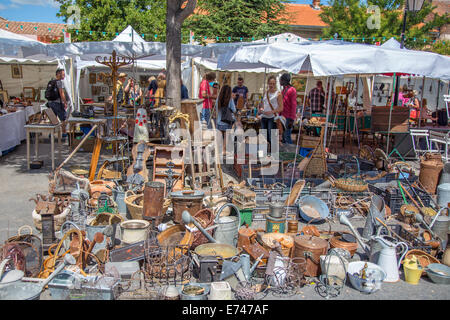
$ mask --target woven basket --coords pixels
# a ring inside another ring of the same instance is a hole
[[[415,255],[420,264],[424,269],[430,264],[433,263],[440,263],[440,261],[426,252],[416,249],[412,249],[407,252],[404,258],[405,259],[411,259],[413,255]],[[426,273],[425,269],[424,272],[421,274],[423,275],[427,274]],[[405,262],[403,260],[401,263]]]
[[[54,216],[54,230],[57,231],[61,228],[62,224],[66,221],[68,213],[70,212],[70,207],[66,207],[63,211],[63,212],[59,214]],[[32,216],[35,227],[38,231],[41,231],[42,229],[41,215],[39,214],[34,210],[33,209]]]
[[[121,172],[117,171],[110,170],[105,167],[109,166],[111,163],[107,160],[106,159],[100,168],[97,175],[97,180],[108,179],[121,179]]]
[[[334,177],[330,176],[329,178],[334,187],[338,188],[344,191],[355,192],[363,192],[368,190],[368,183],[363,180],[359,178],[343,178],[335,179]],[[353,155],[353,159],[355,159],[357,163],[357,177],[361,176],[360,172],[360,168],[358,159],[354,156]]]
[[[131,216],[133,220],[142,220],[143,214],[143,203],[142,205],[138,205],[134,204],[135,200],[143,200],[143,194],[135,194],[131,191],[127,191],[125,195],[125,197],[124,202],[125,202]],[[127,194],[131,193],[131,195]]]
[[[204,228],[206,228],[213,225],[214,223],[214,214],[212,210],[208,208],[207,208],[200,210],[192,216],[200,223],[200,225]],[[193,232],[194,240],[193,240],[191,248],[194,249],[198,246],[209,242],[205,235],[198,230]],[[214,230],[208,230],[207,232],[212,236]]]

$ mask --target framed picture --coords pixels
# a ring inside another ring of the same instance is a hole
[[[12,78],[20,79],[23,78],[22,70],[22,66],[20,65],[11,65]]]
[[[97,76],[97,82],[102,83],[103,83],[104,80],[102,79],[104,78],[103,73],[98,73]]]
[[[36,92],[34,88],[32,87],[23,87],[23,93],[24,99],[30,99],[34,101],[36,96]]]
[[[104,94],[108,94],[108,87],[102,87],[101,91],[103,95]]]
[[[94,84],[96,83],[96,79],[97,79],[96,73],[90,73],[89,76],[89,84]]]

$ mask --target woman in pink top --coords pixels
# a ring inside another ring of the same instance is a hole
[[[280,78],[280,85],[284,88],[282,89],[283,103],[283,110],[280,115],[286,119],[285,124],[285,129],[283,133],[282,139],[282,143],[292,144],[291,134],[294,122],[296,118],[297,100],[297,93],[295,88],[290,84],[291,78],[288,73],[284,73]]]
[[[401,102],[402,102],[402,106],[405,106],[406,103],[407,105],[409,101],[409,97],[408,97],[410,94],[406,85],[404,85],[401,92],[399,92],[399,96],[398,101]]]

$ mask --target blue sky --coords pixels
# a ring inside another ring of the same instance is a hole
[[[58,11],[58,4],[52,0],[0,0],[0,16],[6,19],[14,21],[44,22],[51,23],[63,23],[62,18],[58,18],[56,15]],[[292,3],[299,3],[308,4],[312,3],[312,0],[296,0]],[[329,0],[322,0],[322,4],[326,4]]]

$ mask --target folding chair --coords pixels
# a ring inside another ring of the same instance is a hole
[[[410,132],[410,136],[411,134],[413,148],[417,158],[419,158],[420,155],[430,151],[429,133],[429,129],[412,129],[411,127]],[[422,149],[421,140],[421,138],[424,138],[426,143],[426,149]]]
[[[444,133],[436,131],[430,130],[429,135],[430,147],[430,151],[434,152],[438,152],[442,153],[441,149],[441,145],[444,145],[444,152],[443,157],[447,163],[449,159],[448,154],[448,147],[450,144],[450,138],[449,136],[450,132],[448,133]],[[433,149],[433,143],[437,144],[438,149],[436,150]]]
[[[450,95],[443,95],[445,103],[446,103],[446,107],[447,115],[448,119],[450,119],[449,109]]]

